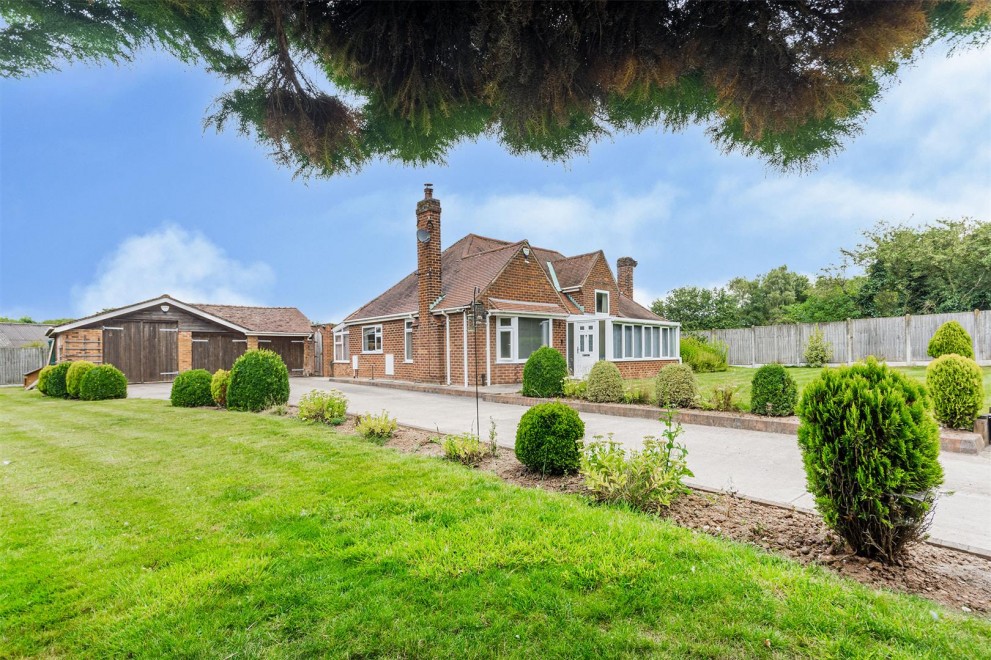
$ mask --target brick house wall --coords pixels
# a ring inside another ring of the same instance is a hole
[[[679,360],[673,359],[659,359],[657,360],[619,361],[614,362],[617,366],[624,379],[633,379],[652,378],[656,376],[660,369],[669,364],[677,364]]]
[[[56,339],[56,362],[85,360],[101,365],[103,361],[102,336],[102,328],[80,328],[59,334]]]
[[[595,313],[595,290],[604,290],[609,292],[609,314],[614,316],[618,315],[618,301],[619,289],[602,251],[597,254],[595,261],[581,290],[571,295],[583,306],[586,313]]]
[[[178,335],[178,371],[181,372],[187,371],[192,369],[192,332],[179,330]]]

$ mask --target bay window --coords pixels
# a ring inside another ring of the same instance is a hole
[[[614,360],[634,359],[673,359],[678,357],[678,351],[675,328],[621,323],[615,321],[612,325],[613,331],[613,350],[612,354]]]

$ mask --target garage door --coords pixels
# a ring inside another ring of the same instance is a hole
[[[114,365],[122,371],[131,383],[171,381],[178,372],[178,328],[176,322],[161,322],[131,321],[103,327],[103,362]]]
[[[305,340],[301,339],[286,337],[259,338],[259,348],[268,349],[273,351],[280,355],[288,368],[290,376],[302,376],[304,369],[304,352]]]
[[[192,369],[205,369],[213,374],[219,369],[230,370],[234,362],[246,349],[246,340],[239,335],[218,333],[194,333],[192,340]]]

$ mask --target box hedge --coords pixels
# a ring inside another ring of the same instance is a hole
[[[585,427],[577,412],[565,404],[557,402],[549,402],[533,406],[523,415],[517,429],[515,448],[515,453],[518,460],[530,469],[546,474],[563,474],[577,471],[580,463],[581,440],[584,436]]]
[[[68,362],[64,362],[43,368],[39,375],[39,380],[38,389],[45,395],[56,398],[68,398],[68,394],[66,378],[72,363]]]
[[[170,399],[173,406],[178,407],[200,407],[213,406],[214,402],[211,390],[212,376],[206,369],[194,369],[178,374],[172,384]]]
[[[661,368],[655,379],[655,394],[658,406],[669,408],[687,408],[695,405],[699,397],[699,389],[697,379],[692,368],[686,364],[672,364]]]
[[[288,370],[282,358],[275,352],[264,349],[254,349],[246,352],[237,359],[231,369],[227,393],[227,409],[257,412],[270,407],[287,403],[289,395],[289,381]]]
[[[756,371],[751,384],[751,413],[768,416],[788,416],[793,414],[797,400],[797,385],[782,365],[778,364],[769,364],[761,367]]]
[[[69,398],[80,399],[80,387],[82,378],[86,372],[96,366],[94,363],[83,360],[71,362],[66,374],[66,387]]]
[[[953,353],[940,356],[929,364],[926,371],[926,384],[933,402],[935,417],[940,423],[949,428],[971,430],[983,404],[984,395],[982,370],[974,360]]]
[[[121,371],[112,365],[107,364],[94,367],[86,372],[82,379],[80,386],[80,399],[90,401],[110,399],[127,398],[127,379]]]
[[[211,395],[215,404],[222,408],[226,408],[227,404],[227,391],[229,383],[229,378],[230,372],[223,369],[218,369],[213,375],[211,381]]]
[[[522,375],[522,395],[527,396],[544,398],[558,396],[563,393],[563,382],[569,373],[566,361],[559,351],[549,346],[545,346],[534,351],[526,361]]]
[[[948,354],[955,354],[974,359],[972,338],[958,321],[948,321],[939,327],[929,342],[927,352],[930,357],[935,358]]]
[[[618,402],[623,400],[624,392],[624,385],[622,376],[616,364],[607,361],[601,360],[594,364],[589,373],[586,392],[586,398],[593,402]]]

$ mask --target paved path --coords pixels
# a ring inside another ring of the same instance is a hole
[[[685,424],[681,440],[689,449],[688,462],[696,477],[690,483],[710,488],[734,491],[748,496],[809,509],[814,507],[812,496],[807,492],[800,453],[795,438],[788,435]],[[940,458],[946,475],[930,532],[934,539],[969,547],[991,554],[991,454],[987,451],[979,457],[943,452]],[[475,400],[470,398],[390,389],[347,383],[331,383],[321,378],[293,378],[291,382],[291,403],[312,389],[339,389],[349,397],[349,412],[377,412],[385,408],[402,423],[445,433],[459,433],[471,430],[475,423]],[[659,436],[663,426],[660,422],[581,412],[588,437],[613,432],[614,439],[630,447],[639,447],[645,435]],[[490,419],[495,421],[500,445],[512,448],[516,427],[527,407],[481,401],[479,405],[483,438],[487,436]],[[141,398],[168,398],[169,385],[131,385],[129,396]]]

